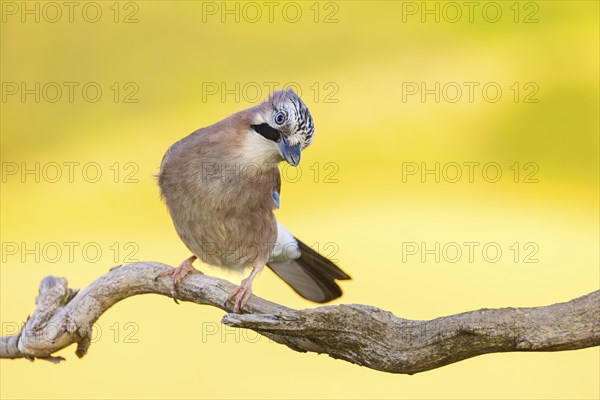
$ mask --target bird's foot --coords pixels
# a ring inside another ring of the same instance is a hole
[[[203,274],[202,272],[193,267],[192,263],[197,257],[192,255],[191,257],[182,262],[177,268],[171,268],[160,273],[155,277],[155,282],[160,277],[172,275],[171,290],[171,295],[174,301],[178,304],[177,295],[177,285],[183,278],[189,274]]]
[[[230,302],[232,299],[234,302],[233,312],[238,313],[243,309],[252,293],[252,281],[249,277],[241,281],[241,283],[228,297],[226,303]]]

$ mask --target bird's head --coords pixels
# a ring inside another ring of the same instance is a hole
[[[300,161],[301,151],[312,143],[314,132],[314,123],[308,108],[296,93],[292,89],[275,91],[272,96],[261,106],[261,111],[258,116],[257,123],[251,126],[253,131],[272,142],[271,150],[279,161],[284,160],[293,166],[297,166]]]

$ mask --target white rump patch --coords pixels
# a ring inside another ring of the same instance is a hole
[[[269,262],[283,263],[298,259],[301,256],[298,243],[292,234],[277,221],[277,240]]]

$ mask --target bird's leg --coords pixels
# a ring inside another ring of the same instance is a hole
[[[246,278],[242,280],[241,284],[228,296],[226,303],[233,299],[234,301],[234,306],[233,311],[238,314],[246,304],[249,298],[252,293],[252,284],[254,279],[259,272],[265,267],[263,263],[255,265],[252,270],[250,275]]]
[[[192,263],[197,259],[197,256],[193,255],[185,260],[176,268],[171,268],[161,272],[155,277],[155,281],[159,278],[165,276],[172,275],[171,291],[171,295],[175,302],[178,303],[177,298],[177,284],[187,275],[191,273],[197,273],[202,274],[202,272],[193,267]]]

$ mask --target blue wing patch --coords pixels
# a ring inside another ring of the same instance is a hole
[[[273,190],[272,193],[272,197],[274,201],[275,205],[275,208],[280,208],[280,197],[279,193],[275,190]]]

